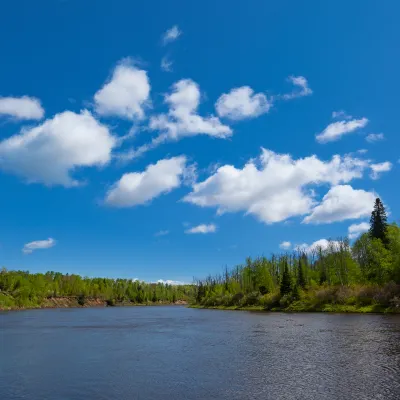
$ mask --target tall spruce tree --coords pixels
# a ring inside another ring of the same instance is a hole
[[[299,259],[298,270],[297,281],[297,285],[303,289],[306,287],[306,279],[304,274],[304,270],[302,262],[302,258]]]
[[[281,295],[285,295],[290,293],[292,289],[291,284],[291,279],[288,266],[287,259],[285,262],[282,278],[280,286],[280,291]]]
[[[377,198],[375,202],[374,208],[371,214],[370,223],[370,228],[369,233],[372,238],[380,239],[384,245],[388,245],[387,226],[387,218],[385,209],[380,199],[381,198]]]

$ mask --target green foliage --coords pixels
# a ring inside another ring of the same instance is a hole
[[[289,294],[292,290],[291,277],[289,272],[287,260],[286,262],[285,260],[285,264],[280,285],[280,292],[282,296]]]
[[[134,280],[124,279],[90,278],[73,275],[57,273],[52,271],[45,273],[31,274],[25,271],[8,271],[3,268],[0,272],[0,309],[17,308],[31,308],[43,306],[49,298],[74,298],[79,305],[84,306],[91,299],[98,299],[104,301],[109,305],[136,303],[137,304],[145,304],[151,302],[171,303],[180,300],[188,301],[194,294],[194,285],[171,286],[160,283],[147,283]]]

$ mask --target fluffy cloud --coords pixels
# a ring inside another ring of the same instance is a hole
[[[348,231],[348,235],[349,239],[354,239],[361,235],[363,233],[368,231],[370,227],[369,223],[363,222],[358,224],[353,224],[349,226]]]
[[[215,224],[201,224],[197,226],[186,230],[185,229],[185,233],[190,234],[203,234],[212,233],[216,232],[217,228]]]
[[[160,65],[162,70],[166,72],[170,72],[172,71],[172,67],[173,63],[166,55],[165,57],[163,57],[161,61],[161,65]]]
[[[281,243],[280,242],[279,248],[280,246],[280,249],[286,250],[290,249],[292,245],[290,241],[285,241]]]
[[[46,240],[43,240],[30,242],[24,245],[22,252],[26,254],[29,254],[38,249],[46,249],[55,246],[56,242],[54,239],[50,238]]]
[[[329,249],[336,250],[340,247],[340,243],[338,241],[323,239],[321,239],[314,242],[310,245],[304,243],[295,247],[296,250],[307,253],[311,253],[320,251],[325,251]]]
[[[226,94],[222,94],[215,104],[216,109],[219,116],[229,118],[233,120],[239,120],[256,117],[262,114],[267,113],[272,105],[272,101],[268,100],[266,95],[262,93],[255,94],[252,88],[248,86],[242,86],[244,87],[235,88]]]
[[[73,179],[69,174],[78,167],[104,166],[110,161],[112,148],[116,145],[116,140],[110,133],[107,127],[99,123],[86,109],[79,114],[68,111],[58,114],[36,127],[22,130],[20,134],[11,137],[0,142],[0,168],[23,177],[29,182],[39,182],[49,185],[62,185],[68,187],[77,185],[79,182]]]
[[[278,154],[262,148],[262,154],[258,160],[251,160],[241,169],[228,165],[221,166],[209,178],[202,182],[194,184],[191,192],[183,200],[202,207],[216,207],[218,214],[243,211],[247,214],[255,215],[258,219],[266,223],[272,223],[286,220],[291,217],[308,214],[316,204],[310,185],[327,184],[335,185],[349,182],[353,179],[362,177],[364,169],[368,167],[368,162],[356,158],[335,156],[329,161],[321,161],[315,155],[294,161],[290,155]]]
[[[172,92],[165,97],[165,101],[169,106],[169,110],[168,114],[162,114],[150,119],[150,128],[154,130],[161,130],[164,134],[157,140],[162,141],[168,139],[178,139],[184,136],[193,136],[199,134],[204,134],[219,138],[226,138],[232,134],[231,129],[227,126],[222,124],[218,118],[213,116],[207,117],[202,117],[197,114],[197,109],[200,103],[200,90],[197,84],[191,80],[187,79],[179,81],[173,85]]]
[[[316,135],[316,140],[320,143],[325,143],[339,140],[342,136],[353,132],[358,129],[362,128],[366,126],[368,122],[368,118],[363,118],[359,119],[355,119],[347,121],[338,121],[330,124],[320,133]]]
[[[374,202],[377,196],[375,193],[362,190],[356,190],[348,185],[339,185],[331,188],[323,198],[320,204],[313,208],[311,214],[304,218],[303,222],[316,224],[323,223],[329,223],[351,219],[356,219],[368,216],[370,215],[373,208]]]
[[[98,114],[104,116],[115,116],[125,118],[130,120],[137,119],[142,119],[144,116],[144,108],[149,104],[150,84],[146,71],[139,69],[129,60],[123,60],[115,69],[110,80],[94,95],[95,109]]]
[[[392,163],[391,163],[387,161],[385,162],[384,162],[376,164],[371,164],[370,167],[372,171],[370,175],[371,178],[375,180],[378,179],[379,179],[381,173],[390,171],[392,168]]]
[[[105,203],[112,206],[119,207],[130,207],[146,203],[158,196],[181,186],[185,174],[186,160],[185,156],[180,156],[167,159],[160,160],[155,164],[150,165],[142,172],[125,173],[113,186],[108,192],[106,196]]]
[[[44,117],[44,111],[39,100],[33,97],[24,96],[22,97],[0,97],[0,116],[9,116],[19,120],[38,120]]]
[[[308,87],[308,82],[306,78],[302,76],[289,76],[288,81],[292,83],[297,89],[290,93],[282,95],[283,99],[288,100],[300,97],[311,95],[313,92],[309,86]]]
[[[384,140],[384,135],[383,133],[379,133],[377,134],[368,134],[366,137],[366,141],[370,143],[373,143]]]
[[[173,27],[169,29],[163,34],[162,39],[163,44],[165,45],[174,41],[178,39],[179,36],[181,36],[182,32],[177,25],[174,25]]]

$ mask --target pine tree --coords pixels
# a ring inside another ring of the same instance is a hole
[[[369,233],[372,238],[380,239],[384,245],[388,245],[387,228],[387,218],[385,209],[380,199],[381,198],[377,198],[375,202],[374,208],[371,214],[370,224],[370,228]]]
[[[281,282],[280,287],[280,291],[281,295],[285,295],[290,293],[292,289],[291,286],[291,279],[288,267],[288,264],[286,260],[284,268]]]
[[[297,285],[303,289],[306,287],[306,279],[304,273],[304,269],[303,267],[301,257],[299,260],[298,268]]]

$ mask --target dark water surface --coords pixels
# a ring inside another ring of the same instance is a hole
[[[183,307],[131,307],[126,308],[37,310],[18,312],[0,313],[0,399],[57,400],[117,400],[242,399],[358,399],[400,399],[400,316],[304,314],[268,314],[226,311],[188,309]]]

